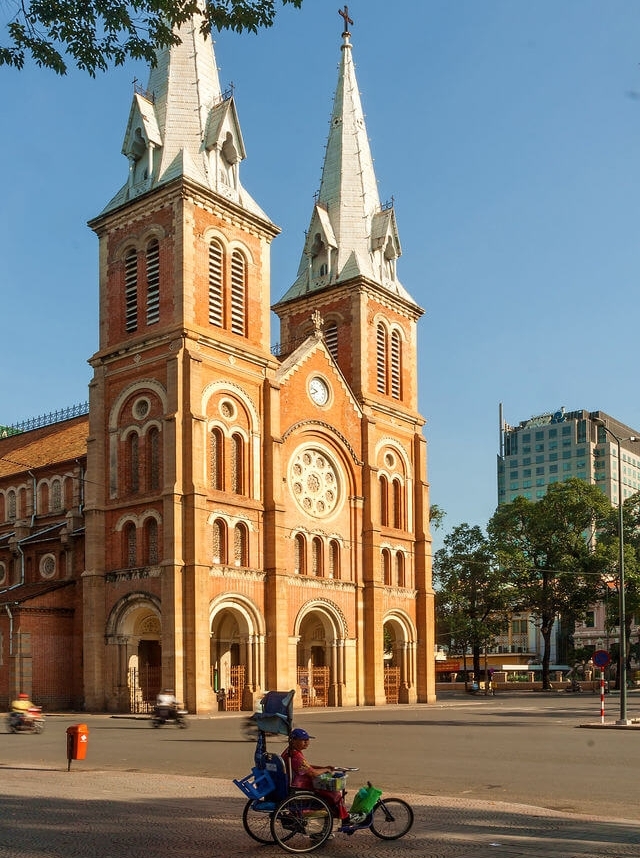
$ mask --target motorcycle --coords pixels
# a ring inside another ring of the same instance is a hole
[[[41,707],[35,707],[25,712],[17,711],[10,712],[7,717],[8,731],[12,733],[27,732],[40,734],[44,730],[45,722]]]
[[[183,729],[188,727],[187,716],[187,711],[183,709],[179,708],[163,707],[155,706],[152,716],[152,726],[155,728],[172,723]]]
[[[578,681],[572,679],[569,685],[565,686],[565,692],[572,693],[581,693],[583,689],[581,685]]]

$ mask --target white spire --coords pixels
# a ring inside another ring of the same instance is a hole
[[[342,35],[341,60],[326,149],[320,189],[313,212],[296,281],[281,300],[286,301],[358,276],[366,277],[407,300],[412,300],[398,280],[396,274],[396,260],[401,250],[392,206],[381,207],[352,55],[351,35],[346,26],[351,22],[345,8],[345,29]]]
[[[163,49],[158,53],[156,65],[151,71],[147,90],[136,87],[123,144],[122,153],[129,159],[130,169],[128,182],[107,206],[106,211],[181,176],[225,197],[262,218],[267,216],[241,186],[239,175],[240,163],[246,155],[233,95],[221,92],[212,39],[201,32],[202,16],[196,13],[179,31],[181,42]]]

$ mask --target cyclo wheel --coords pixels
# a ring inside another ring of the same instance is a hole
[[[243,826],[247,834],[256,841],[263,844],[270,844],[274,842],[271,832],[271,817],[273,810],[273,803],[270,810],[263,806],[262,808],[260,800],[250,799],[244,807],[242,818]]]
[[[396,798],[385,798],[379,800],[373,809],[370,827],[373,834],[382,840],[395,840],[403,836],[411,829],[414,819],[414,814],[410,805],[402,799]]]
[[[271,817],[271,836],[285,850],[296,853],[310,852],[320,847],[330,836],[333,825],[333,816],[328,804],[319,796],[310,792],[299,792],[285,798],[278,806]]]

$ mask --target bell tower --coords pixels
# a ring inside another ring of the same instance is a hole
[[[364,643],[373,665],[366,678],[365,696],[370,704],[381,700],[383,652],[382,633],[385,595],[384,584],[405,577],[391,566],[399,559],[398,544],[413,558],[416,589],[416,621],[419,639],[417,700],[433,699],[435,692],[433,665],[434,600],[431,579],[431,547],[424,419],[418,412],[417,367],[417,323],[423,312],[400,281],[397,267],[401,249],[393,202],[381,204],[355,72],[349,24],[353,24],[346,7],[338,12],[344,20],[339,70],[320,185],[294,283],[273,307],[281,322],[280,341],[285,353],[314,329],[314,319],[322,318],[322,335],[327,348],[362,410],[361,437],[363,464],[364,510],[363,520]]]
[[[270,243],[280,231],[241,185],[241,166],[246,154],[233,93],[221,91],[211,37],[202,35],[200,15],[196,15],[179,30],[181,42],[160,52],[146,89],[135,88],[122,148],[130,166],[125,184],[90,225],[100,239],[99,349],[92,357],[86,522],[86,566],[83,585],[85,615],[93,618],[84,640],[86,708],[115,710],[123,705],[122,664],[139,664],[144,654],[140,642],[155,635],[161,652],[159,685],[172,688],[191,711],[205,711],[214,705],[209,665],[208,575],[215,546],[211,544],[211,493],[217,491],[217,509],[229,517],[260,511],[259,475],[247,477],[260,445],[264,380],[275,364],[270,352],[269,309]],[[239,396],[218,396],[221,381]]]

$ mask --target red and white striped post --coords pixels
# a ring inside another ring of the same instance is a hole
[[[605,710],[604,702],[605,692],[605,686],[604,671],[610,662],[610,658],[609,653],[605,650],[596,650],[592,656],[592,662],[594,666],[599,668],[600,672],[600,705],[601,723],[604,724]]]

